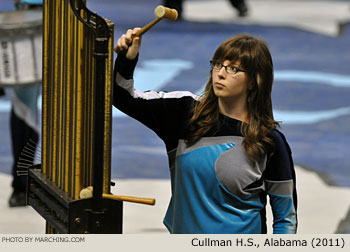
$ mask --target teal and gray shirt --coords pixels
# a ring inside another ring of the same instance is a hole
[[[290,149],[284,136],[279,130],[274,130],[271,134],[275,143],[275,148],[273,154],[268,154],[262,162],[258,163],[251,162],[244,150],[242,145],[243,137],[240,131],[241,121],[221,115],[218,124],[195,144],[189,147],[185,143],[187,129],[186,124],[199,97],[189,92],[180,91],[172,92],[158,92],[150,91],[144,92],[134,89],[133,73],[138,59],[128,60],[120,55],[115,62],[113,103],[120,110],[139,121],[154,131],[164,142],[166,146],[169,160],[172,195],[164,221],[165,225],[171,233],[193,233],[240,234],[251,233],[258,234],[267,232],[265,210],[268,197],[273,211],[273,232],[281,234],[290,233],[296,233],[297,225],[297,218],[296,211],[297,201],[295,185],[295,172]]]

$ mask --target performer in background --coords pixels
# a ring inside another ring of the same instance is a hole
[[[238,16],[240,17],[244,17],[248,15],[248,8],[245,2],[245,0],[229,0],[231,4],[238,12]],[[175,9],[176,9],[178,13],[179,19],[181,19],[183,10],[183,1],[185,0],[163,0],[163,5],[170,8]]]
[[[38,84],[29,86],[13,88],[12,104],[10,118],[11,139],[12,145],[13,161],[14,161],[12,169],[13,180],[12,183],[13,191],[8,203],[10,207],[26,206],[26,176],[21,176],[17,175],[19,158],[23,149],[30,140],[35,149],[38,142],[39,134],[37,120],[38,122],[37,102],[39,93],[40,85]],[[13,0],[17,9],[38,9],[42,8],[42,0]],[[34,156],[33,154],[33,158],[26,156],[26,159],[33,162]]]
[[[228,39],[219,46],[210,62],[210,76],[202,97],[185,91],[169,92],[144,92],[134,89],[133,74],[138,58],[142,38],[133,36],[139,28],[135,28],[120,37],[117,43],[118,56],[115,63],[115,77],[113,104],[120,110],[139,121],[154,131],[165,143],[170,165],[172,197],[163,222],[171,233],[267,233],[265,210],[268,194],[273,213],[273,232],[282,234],[287,233],[297,233],[297,200],[295,184],[295,174],[291,151],[284,135],[277,129],[279,125],[273,118],[271,95],[273,80],[273,62],[268,48],[264,41],[247,35],[239,35]]]

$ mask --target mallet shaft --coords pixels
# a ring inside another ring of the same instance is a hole
[[[128,196],[124,196],[109,194],[103,194],[103,197],[106,198],[114,199],[124,201],[136,203],[151,205],[155,205],[155,199],[151,198],[144,198]]]
[[[144,204],[151,205],[155,205],[155,199],[153,198],[147,198],[128,196],[115,195],[111,194],[103,193],[102,197],[106,198],[113,199],[130,202]],[[80,191],[80,198],[82,199],[91,198],[93,195],[93,188],[94,187],[90,186],[86,188],[85,188]]]
[[[139,30],[137,32],[135,36],[141,36],[156,24],[163,18],[157,18],[155,19],[143,27]]]

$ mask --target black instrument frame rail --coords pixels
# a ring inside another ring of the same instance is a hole
[[[103,178],[104,156],[104,150],[100,147],[104,145],[104,134],[105,124],[104,120],[105,110],[105,86],[106,77],[105,73],[106,69],[106,60],[108,57],[108,38],[112,35],[106,21],[101,17],[95,13],[90,11],[81,0],[70,0],[71,9],[76,17],[95,34],[94,47],[94,56],[96,60],[95,64],[94,111],[94,122],[93,129],[94,133],[93,142],[94,153],[93,160],[93,186],[94,190],[93,194],[94,208],[97,212],[101,211],[98,208],[99,202],[102,198],[103,190]]]
[[[103,198],[99,201],[100,205],[97,207],[101,210],[96,213],[93,198],[75,200],[69,197],[68,194],[61,189],[45,176],[41,172],[41,165],[39,164],[29,168],[28,172],[27,195],[27,204],[33,207],[49,224],[53,226],[58,233],[65,234],[86,234],[90,233],[99,234],[122,234],[123,205],[122,201],[111,199]]]

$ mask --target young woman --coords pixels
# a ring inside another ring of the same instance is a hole
[[[211,67],[210,76],[203,95],[198,96],[188,92],[144,92],[134,89],[133,80],[133,72],[137,62],[142,38],[133,37],[138,28],[134,28],[119,38],[117,45],[118,56],[115,65],[114,105],[120,110],[139,121],[154,131],[165,143],[168,155],[171,175],[172,197],[163,222],[171,233],[267,233],[265,208],[268,194],[273,213],[273,233],[296,233],[297,223],[296,208],[297,202],[295,184],[295,173],[290,149],[283,134],[276,129],[279,125],[273,118],[271,98],[271,92],[273,80],[273,64],[269,50],[263,41],[246,35],[235,36],[223,42],[217,49],[210,63]]]

